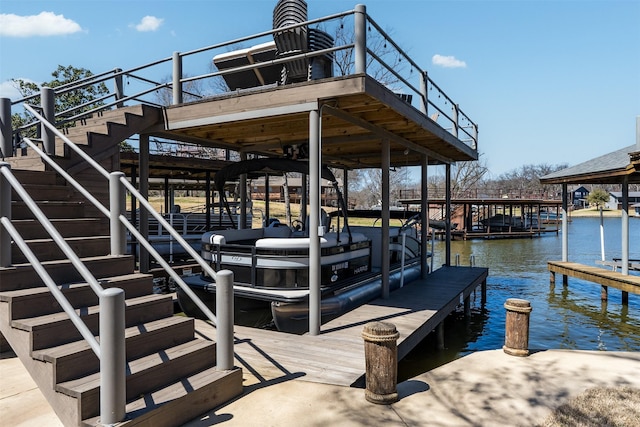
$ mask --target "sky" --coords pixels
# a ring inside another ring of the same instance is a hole
[[[636,143],[636,117],[640,115],[640,0],[439,0],[366,0],[367,11],[460,107],[479,127],[478,151],[493,177],[530,164],[576,164]],[[0,5],[0,97],[20,98],[9,80],[21,79],[39,83],[52,80],[51,73],[60,65],[89,69],[96,74],[116,68],[126,69],[171,56],[173,52],[184,52],[271,29],[275,0],[46,0],[1,0]],[[316,18],[352,9],[358,1],[328,0],[307,0],[309,19]],[[202,74],[208,70],[197,70],[190,75]]]

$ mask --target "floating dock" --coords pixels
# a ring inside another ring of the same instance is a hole
[[[398,342],[398,360],[400,360],[432,331],[442,325],[445,318],[462,303],[468,312],[469,296],[481,285],[484,299],[488,269],[475,267],[442,267],[431,274],[425,279],[416,280],[391,293],[388,299],[379,298],[357,308],[323,325],[319,336],[296,335],[261,329],[235,326],[235,358],[242,366],[257,377],[276,377],[300,378],[306,381],[345,386],[357,385],[365,373],[364,341],[361,335],[364,325],[370,322],[382,321],[394,324],[400,335]],[[216,329],[203,322],[198,322],[197,329],[203,336],[213,339]]]

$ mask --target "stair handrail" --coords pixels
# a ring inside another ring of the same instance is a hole
[[[25,104],[25,108],[39,120],[99,173],[109,180],[115,179],[135,197],[138,201],[169,233],[212,279],[217,283],[217,273],[165,219],[150,204],[146,199],[126,178],[124,172],[109,172],[83,151],[52,124],[30,106]],[[149,241],[142,235],[123,213],[119,213],[117,220],[131,232],[171,277],[186,295],[190,297],[198,307],[214,325],[218,324],[217,317],[213,313],[191,289],[184,281],[153,247]],[[42,150],[38,150],[39,155],[52,167],[66,179],[70,184],[84,195],[86,191],[79,183],[68,174]],[[92,197],[88,200],[111,219],[113,214],[96,199]],[[117,231],[112,229],[110,233],[113,247],[113,239],[116,238]],[[34,143],[29,140],[28,144],[33,148]],[[29,138],[24,138],[25,143]]]
[[[12,173],[10,163],[0,161],[0,186],[2,193],[0,200],[0,222],[18,246],[65,313],[100,361],[100,383],[101,391],[100,396],[101,418],[103,425],[113,424],[123,420],[125,415],[126,389],[125,314],[125,302],[124,291],[118,288],[104,289],[53,225],[49,219]],[[25,204],[98,297],[100,310],[100,343],[77,313],[40,261],[26,243],[11,221],[11,187]]]

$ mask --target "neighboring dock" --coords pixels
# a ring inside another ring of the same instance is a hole
[[[374,321],[385,321],[395,325],[400,335],[398,342],[398,360],[402,358],[432,331],[437,328],[439,334],[443,333],[443,321],[460,304],[464,304],[465,310],[469,312],[469,296],[481,285],[484,299],[488,269],[473,267],[442,267],[423,280],[416,280],[391,293],[389,299],[377,299],[323,325],[319,336],[297,335],[245,327],[235,326],[235,354],[242,367],[257,377],[275,377],[300,378],[306,381],[337,385],[348,386],[358,383],[365,371],[364,344],[361,335],[364,325]],[[196,326],[201,334],[213,340],[215,332],[214,328],[203,322]]]
[[[619,272],[572,262],[548,261],[548,268],[551,274],[550,279],[551,284],[555,284],[555,273],[563,274],[563,284],[567,285],[569,276],[592,282],[602,286],[601,299],[606,300],[608,296],[608,287],[612,287],[622,291],[622,304],[628,304],[628,293],[640,294],[640,276],[626,275]]]

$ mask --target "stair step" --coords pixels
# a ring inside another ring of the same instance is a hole
[[[38,201],[38,206],[47,217],[48,218],[75,218],[84,216],[84,203],[76,201]],[[19,219],[34,219],[35,217],[31,211],[23,201],[12,201],[12,218]]]
[[[81,339],[81,336],[65,312],[61,312],[30,318],[13,320],[11,323],[12,327],[31,332],[31,350],[37,350],[67,343]],[[137,324],[172,316],[173,312],[173,303],[171,295],[161,295],[154,294],[126,300],[125,317],[125,327],[132,326]],[[93,334],[98,334],[99,328],[99,305],[77,309],[76,312]]]
[[[173,316],[126,328],[125,333],[127,360],[135,359],[194,339],[194,319],[181,316]],[[54,347],[34,351],[31,356],[35,359],[52,363],[54,367],[54,374],[53,383],[56,384],[85,376],[99,371],[99,360],[89,345],[84,339]]]
[[[62,311],[60,306],[47,287],[42,287],[0,292],[0,301],[9,303],[10,316],[11,320],[45,315]],[[124,290],[126,298],[132,298],[151,294],[153,289],[152,274],[131,273],[126,275],[102,278],[99,282],[103,288],[117,287]],[[98,304],[98,298],[91,287],[85,282],[74,283],[61,285],[59,288],[73,307],[89,306]]]
[[[200,414],[212,409],[242,394],[242,369],[236,369],[225,371],[220,371],[215,368],[210,368],[183,379],[152,393],[145,395],[126,405],[126,413],[128,420],[118,425],[125,426],[138,426],[171,427],[183,424],[193,419],[195,414]],[[83,420],[83,426],[95,426],[99,422],[98,417]]]
[[[109,224],[107,218],[79,218],[75,219],[55,218],[50,220],[52,224],[63,237],[98,236],[109,234]],[[49,238],[49,234],[36,219],[13,219],[12,222],[18,231],[25,240]]]
[[[63,182],[61,178],[53,171],[37,171],[13,168],[12,167],[12,172],[19,182],[24,185],[28,184],[51,185],[58,185]]]
[[[47,185],[39,184],[28,184],[22,183],[24,188],[33,200],[40,201],[52,200],[59,201],[71,200],[75,196],[76,192],[70,187],[63,185],[59,185],[51,184]],[[16,192],[12,188],[12,200],[16,201],[20,200]]]
[[[104,255],[108,255],[110,251],[110,236],[95,236],[93,237],[81,237],[65,238],[66,242],[78,257],[90,257]],[[58,246],[52,239],[34,239],[26,242],[29,247],[40,261],[48,261],[67,258],[66,256]],[[12,254],[12,264],[18,264],[28,262],[26,257],[15,244],[13,245]]]
[[[195,339],[191,341],[127,362],[126,397],[127,402],[143,394],[152,392],[181,379],[202,371],[215,365],[215,343],[201,339]],[[68,381],[57,385],[56,390],[80,400],[81,417],[85,419],[99,414],[100,372],[79,379]]]
[[[87,269],[97,278],[110,277],[132,273],[134,269],[134,259],[132,255],[110,256],[104,256],[81,258]],[[0,292],[4,291],[40,287],[45,284],[30,264],[18,264],[10,267],[0,268]],[[57,284],[76,282],[83,280],[81,276],[73,266],[69,260],[57,260],[51,261],[41,262],[53,279]]]

